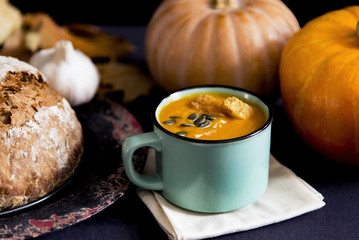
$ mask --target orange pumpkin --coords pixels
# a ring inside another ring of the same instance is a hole
[[[173,91],[183,87],[205,84],[220,84],[241,87],[252,91],[263,96],[269,96],[278,85],[278,68],[281,51],[288,40],[299,28],[297,20],[291,11],[280,0],[164,0],[154,14],[149,24],[146,35],[145,44],[147,62],[152,76],[165,90]]]
[[[290,39],[283,51],[280,64],[280,87],[285,108],[294,126],[299,134],[309,145],[329,158],[347,163],[359,165],[359,40],[356,27],[359,17],[359,6],[353,6],[341,10],[333,11],[312,20]]]

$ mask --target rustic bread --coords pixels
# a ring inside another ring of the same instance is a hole
[[[1,139],[0,146],[0,210],[17,207],[38,199],[52,191],[72,175],[79,162],[83,149],[83,138],[81,125],[78,120],[75,113],[67,101],[56,92],[50,89],[46,83],[44,76],[35,68],[26,63],[10,57],[0,56],[0,135]]]

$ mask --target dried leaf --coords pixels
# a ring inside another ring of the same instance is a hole
[[[120,91],[124,91],[124,102],[129,102],[135,100],[138,96],[143,95],[148,95],[153,83],[149,76],[142,71],[139,67],[135,65],[116,62],[112,61],[107,63],[100,63],[96,64],[100,73],[101,79],[100,87],[98,91],[99,95],[104,95],[110,93]]]
[[[0,51],[0,55],[9,56],[11,56],[17,58],[21,60],[26,61],[30,58],[33,53],[33,52],[29,50],[27,46],[25,44],[24,37],[25,39],[25,34],[22,29],[19,29],[13,34],[7,38],[4,42],[1,50]]]
[[[129,42],[123,38],[118,36],[113,36],[105,33],[99,28],[93,25],[87,24],[70,24],[66,26],[59,26],[49,15],[39,12],[41,13],[28,13],[23,16],[22,24],[22,28],[17,32],[16,36],[6,40],[0,54],[16,57],[24,61],[27,61],[33,52],[41,49],[52,48],[60,40],[67,40],[72,42],[74,48],[78,49],[88,56],[93,59],[101,58],[102,59],[111,59],[115,60],[123,57],[134,51],[134,47]]]
[[[122,57],[132,52],[133,48],[129,42],[120,37],[110,36],[94,26],[89,24],[78,24],[72,26],[77,26],[76,30],[71,31],[71,25],[68,27],[57,25],[55,21],[48,15],[43,13],[38,13],[34,14],[25,14],[23,22],[24,26],[28,29],[27,34],[37,32],[40,36],[39,49],[50,48],[54,46],[59,40],[70,40],[73,44],[74,48],[79,49],[91,58],[109,58],[114,59]]]

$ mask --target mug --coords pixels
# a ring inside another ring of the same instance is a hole
[[[158,190],[164,198],[175,205],[192,211],[210,213],[226,212],[238,209],[248,205],[259,199],[267,189],[269,170],[271,127],[273,118],[272,109],[258,96],[246,90],[234,87],[212,85],[185,88],[171,94],[160,102],[152,114],[154,131],[133,136],[126,139],[123,145],[123,162],[127,176],[131,182],[140,187],[151,190]],[[186,95],[200,92],[219,92],[241,97],[258,106],[264,110],[266,117],[265,123],[257,130],[247,135],[231,139],[221,140],[203,140],[187,138],[168,131],[158,122],[158,116],[162,107],[171,101]],[[155,149],[156,167],[156,174],[149,176],[137,173],[133,167],[132,158],[134,152],[140,147],[149,147]]]

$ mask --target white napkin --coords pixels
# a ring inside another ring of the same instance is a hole
[[[167,234],[170,239],[200,239],[218,236],[235,232],[243,231],[252,229],[286,220],[320,208],[324,206],[323,196],[303,180],[297,176],[290,170],[281,164],[271,155],[270,160],[269,185],[265,193],[259,200],[252,204],[241,209],[225,213],[219,213],[213,214],[193,212],[175,206],[162,197],[158,192],[146,190],[138,188],[137,193],[150,210],[162,228]],[[154,166],[153,154],[151,153],[145,167],[145,172],[149,173],[153,172]]]

